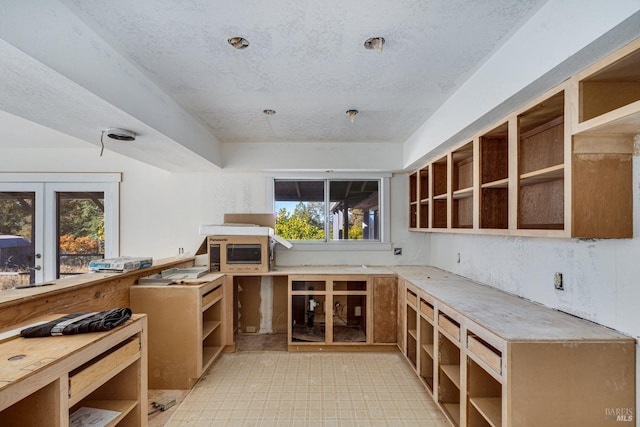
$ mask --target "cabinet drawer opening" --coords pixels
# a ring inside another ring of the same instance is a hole
[[[486,342],[474,334],[470,333],[467,339],[467,346],[470,352],[479,358],[498,374],[502,373],[502,352]]]
[[[407,291],[407,302],[415,307],[417,306],[417,298],[416,294],[411,291]]]
[[[454,320],[450,317],[443,313],[439,313],[438,322],[441,329],[447,333],[457,341],[460,341],[460,326],[458,322]]]
[[[128,340],[112,348],[96,357],[69,373],[69,396],[72,401],[85,396],[103,384],[125,368],[130,365],[130,361],[140,356],[140,339],[137,337],[133,337]]]
[[[423,300],[421,300],[420,305],[420,309],[421,311],[428,319],[433,320],[434,318],[434,309],[433,305]]]

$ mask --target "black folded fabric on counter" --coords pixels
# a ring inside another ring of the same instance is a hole
[[[70,314],[44,324],[30,327],[21,330],[20,337],[29,338],[78,334],[82,333],[108,331],[122,324],[131,317],[132,312],[130,308],[117,308],[105,311],[89,313],[78,313]]]

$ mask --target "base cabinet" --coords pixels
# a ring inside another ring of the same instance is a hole
[[[537,427],[541,426],[592,427],[634,425],[627,415],[635,415],[635,339],[609,329],[467,280],[434,268],[397,268],[404,291],[402,295],[404,351],[407,360],[447,417],[453,426],[500,426]]]
[[[224,321],[225,317],[224,290],[225,278],[220,274],[211,274],[200,278],[191,283],[163,286],[134,286],[130,288],[130,301],[132,310],[137,313],[146,313],[149,318],[149,389],[190,389],[221,353],[226,344],[225,339]]]
[[[397,281],[395,277],[377,277],[369,275],[289,275],[289,311],[288,316],[290,323],[288,334],[289,350],[295,351],[320,349],[329,346],[333,349],[343,348],[347,349],[356,346],[376,346],[379,351],[384,344],[391,349],[396,348],[396,321]]]
[[[146,369],[147,353],[146,330],[146,316],[135,315],[126,324],[111,331],[54,337],[36,338],[14,338],[0,344],[0,356],[4,362],[0,366],[0,426],[53,426],[68,426],[76,411],[112,410],[109,426],[134,427],[147,425],[147,386]],[[46,320],[52,320],[61,316],[55,316]]]

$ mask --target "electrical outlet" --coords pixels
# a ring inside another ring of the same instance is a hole
[[[556,290],[564,290],[563,277],[562,273],[558,272],[556,272],[554,276],[554,286]]]
[[[256,331],[256,330],[255,326],[246,326],[246,332],[249,333],[255,333]]]
[[[394,248],[394,255],[402,255],[402,248]]]

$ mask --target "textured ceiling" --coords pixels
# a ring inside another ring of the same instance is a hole
[[[546,0],[323,0],[248,0],[236,2],[201,0],[63,0],[68,8],[165,91],[190,114],[206,125],[220,142],[403,142],[493,53],[543,4]],[[384,36],[386,44],[382,53],[363,49],[363,41],[372,36]],[[235,50],[226,41],[231,36],[244,36],[251,44],[246,50]],[[352,107],[360,111],[352,126],[344,112]],[[267,108],[277,110],[276,116],[266,116],[261,111]]]

